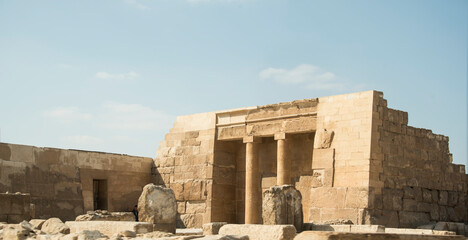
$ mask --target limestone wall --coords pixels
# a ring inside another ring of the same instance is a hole
[[[312,163],[314,173],[322,175],[323,183],[317,187],[311,186],[309,200],[309,209],[304,209],[304,219],[314,223],[332,222],[339,220],[348,220],[356,224],[364,223],[364,211],[368,206],[370,152],[371,144],[372,108],[376,91],[365,92],[319,98],[317,109],[317,132],[315,138],[314,150]],[[325,145],[324,135],[334,132],[330,147]],[[324,128],[328,132],[323,132]]]
[[[0,143],[0,192],[14,192],[31,193],[31,203],[35,204],[35,218],[59,217],[64,220],[73,220],[78,215],[82,214],[88,210],[94,210],[93,199],[93,179],[107,180],[107,207],[109,211],[129,211],[136,204],[143,186],[151,181],[151,168],[153,163],[151,158],[146,158],[115,154],[48,148],[42,148],[4,143]]]
[[[178,227],[196,227],[201,228],[203,223],[211,221],[211,204],[213,188],[212,173],[213,175],[213,158],[215,139],[215,122],[216,118],[215,113],[198,114],[178,117],[173,127],[165,137],[165,141],[160,143],[155,161],[157,178],[154,183],[164,185],[174,190],[178,206]]]
[[[371,195],[368,216],[368,221],[390,227],[415,227],[433,221],[445,221],[460,222],[467,221],[466,202],[466,195],[467,191],[465,169],[464,165],[452,164],[452,156],[449,151],[448,137],[432,133],[432,131],[408,126],[408,113],[387,108],[387,102],[383,98],[383,94],[379,94],[375,101],[373,109],[372,144],[372,158],[370,166],[370,177]]]

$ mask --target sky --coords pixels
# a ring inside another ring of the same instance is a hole
[[[467,164],[467,89],[468,0],[401,0],[383,1],[379,0],[325,1],[300,0],[98,0],[71,1],[0,0],[0,141],[19,144],[120,153],[154,158],[159,143],[172,126],[176,116],[182,115],[372,90],[383,91],[389,107],[409,112],[409,125],[427,129],[450,137],[450,147],[455,163]]]

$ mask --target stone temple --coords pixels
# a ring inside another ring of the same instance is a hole
[[[467,179],[464,165],[453,164],[447,137],[433,133],[429,130],[408,126],[408,113],[388,108],[382,92],[369,91],[356,93],[182,116],[178,118],[159,146],[156,159],[106,153],[46,148],[0,143],[0,191],[29,193],[21,195],[0,194],[0,221],[19,221],[34,212],[34,218],[58,217],[64,220],[71,220],[89,210],[129,211],[136,204],[144,186],[150,182],[173,189],[177,203],[177,227],[200,228],[204,223],[216,222],[262,224],[262,192],[275,185],[291,184],[302,194],[302,211],[304,222],[318,224],[343,223],[381,225],[391,228],[412,228],[433,222],[468,222],[467,209]],[[20,205],[33,203],[33,209]]]

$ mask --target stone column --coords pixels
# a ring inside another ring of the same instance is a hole
[[[260,224],[260,212],[259,210],[261,194],[260,189],[259,163],[258,154],[258,145],[260,138],[256,138],[252,136],[244,137],[243,142],[246,143],[246,175],[245,198],[245,224]]]
[[[288,157],[286,152],[287,148],[286,135],[285,133],[279,133],[275,134],[275,140],[277,140],[277,185],[282,186],[280,185],[291,184],[291,174],[290,176],[291,168],[291,163],[289,157]]]

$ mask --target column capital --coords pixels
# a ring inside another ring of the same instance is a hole
[[[285,140],[286,138],[286,133],[282,132],[280,133],[275,133],[274,135],[274,139],[277,140]]]
[[[262,138],[261,137],[251,136],[247,136],[243,137],[243,143],[260,143],[262,142]]]

